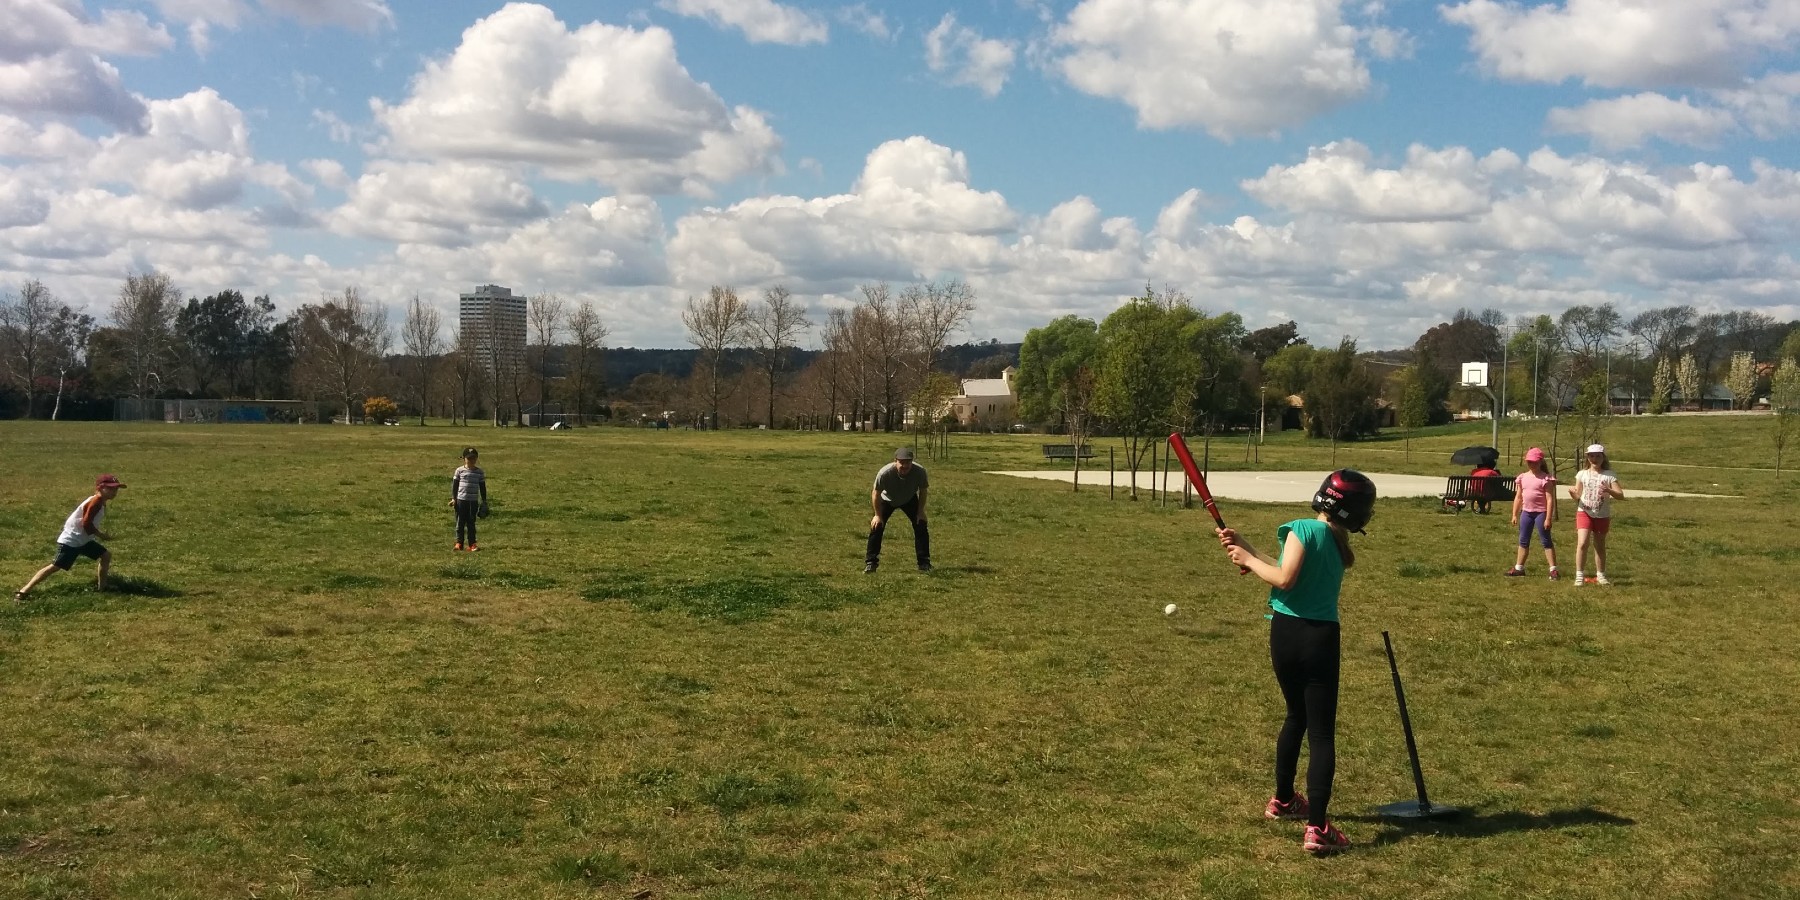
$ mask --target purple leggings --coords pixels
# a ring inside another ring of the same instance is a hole
[[[1530,538],[1534,528],[1537,532],[1542,545],[1545,549],[1554,549],[1554,543],[1546,520],[1547,516],[1547,511],[1525,511],[1520,514],[1518,538],[1518,545],[1523,548],[1530,546]]]

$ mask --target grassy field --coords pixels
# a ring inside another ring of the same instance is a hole
[[[0,572],[9,593],[49,558],[60,522],[103,470],[130,483],[108,515],[119,590],[96,594],[86,560],[0,617],[0,897],[799,897],[1050,897],[1775,898],[1800,896],[1800,691],[1795,479],[1770,473],[1767,420],[1727,417],[1621,421],[1607,431],[1623,486],[1739,495],[1733,500],[1629,500],[1619,505],[1607,589],[1543,579],[1500,579],[1515,542],[1503,516],[1439,515],[1428,500],[1383,501],[1345,587],[1344,675],[1335,817],[1357,846],[1328,861],[1299,852],[1299,827],[1261,819],[1280,704],[1266,658],[1265,592],[1222,560],[1202,512],[981,472],[1043,466],[1034,436],[958,437],[931,469],[935,574],[912,572],[909,528],[895,524],[881,574],[860,575],[869,479],[897,442],[893,436],[655,431],[0,423]],[[1413,795],[1381,643],[1393,632],[1434,799],[1469,808],[1465,818],[1412,829],[1380,822],[1370,808]],[[1338,463],[1378,472],[1453,473],[1449,451],[1488,439],[1485,426],[1457,427],[1339,448]],[[453,554],[447,479],[465,443],[480,445],[494,500],[478,554]],[[1326,469],[1332,450],[1285,435],[1260,449],[1263,469]],[[1226,505],[1233,525],[1264,539],[1301,507]],[[1214,444],[1215,467],[1244,468],[1241,441]],[[1508,425],[1514,453],[1549,435]]]

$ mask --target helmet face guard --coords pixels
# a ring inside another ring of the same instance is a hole
[[[1377,496],[1375,485],[1367,476],[1353,469],[1342,469],[1328,474],[1313,498],[1312,509],[1317,512],[1325,513],[1331,521],[1349,530],[1361,533],[1372,516],[1374,503]]]

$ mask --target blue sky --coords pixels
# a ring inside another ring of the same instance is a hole
[[[977,290],[977,314],[964,338],[1010,340],[1065,312],[1100,318],[1147,283],[1182,290],[1208,311],[1238,311],[1252,328],[1295,318],[1316,342],[1353,334],[1368,347],[1400,347],[1462,306],[1525,315],[1608,301],[1629,313],[1675,303],[1799,318],[1800,5],[1787,0],[1564,0],[1560,2],[1305,0],[862,0],[666,0],[543,4],[397,0],[0,0],[0,221],[0,287],[35,279],[102,318],[125,275],[155,267],[192,296],[230,288],[272,296],[283,311],[352,286],[396,312],[413,295],[451,311],[458,292],[488,281],[595,305],[620,346],[680,346],[683,301],[721,283],[751,297],[780,284],[816,309],[853,302],[861,285],[959,276]]]

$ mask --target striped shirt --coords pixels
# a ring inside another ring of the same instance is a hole
[[[456,469],[453,475],[453,499],[458,500],[478,501],[482,499],[485,493],[485,476],[482,468],[465,465]]]

